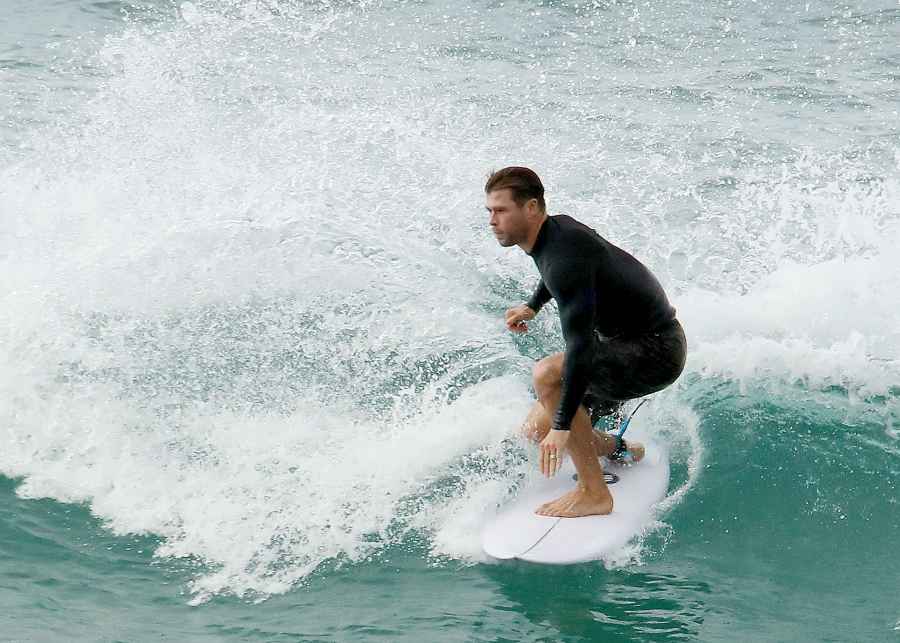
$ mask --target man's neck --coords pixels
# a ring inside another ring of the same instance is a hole
[[[542,227],[549,217],[546,213],[542,217],[530,231],[526,240],[519,244],[519,247],[525,252],[530,255],[536,243]]]

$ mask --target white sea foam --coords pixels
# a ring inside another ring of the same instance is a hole
[[[886,247],[900,241],[900,235],[887,233],[884,250],[872,256],[830,259],[812,266],[786,262],[743,294],[690,289],[679,300],[682,318],[692,340],[690,370],[744,381],[772,377],[813,387],[840,386],[862,396],[885,395],[900,381],[900,318],[897,314],[896,288],[900,281],[900,266],[895,253]]]

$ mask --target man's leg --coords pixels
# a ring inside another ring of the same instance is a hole
[[[598,459],[593,430],[585,407],[579,407],[571,426],[567,448],[578,473],[578,482],[574,490],[553,501],[540,506],[536,512],[541,515],[571,517],[611,513],[613,506],[613,500],[604,480],[602,467]],[[559,353],[539,361],[534,370],[534,385],[539,401],[548,417],[557,409],[561,396],[563,354]],[[545,424],[533,421],[533,431],[542,429]],[[533,420],[539,420],[538,413],[528,415]]]
[[[552,420],[551,416],[540,401],[536,401],[530,410],[523,424],[522,431],[523,436],[534,442],[539,443],[544,439],[551,428]],[[598,431],[592,431],[592,437],[597,457],[609,456],[615,449],[615,438],[610,434]],[[634,462],[640,461],[644,455],[644,448],[642,444],[629,440],[628,445],[629,450],[632,454]]]

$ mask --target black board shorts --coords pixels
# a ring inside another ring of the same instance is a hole
[[[597,424],[601,417],[620,413],[622,405],[628,400],[645,396],[663,389],[673,383],[682,372],[685,364],[687,343],[683,329],[676,318],[651,332],[637,336],[626,337],[622,336],[606,337],[597,333],[595,337],[595,354],[593,359],[590,380],[582,404],[588,409],[592,425]]]

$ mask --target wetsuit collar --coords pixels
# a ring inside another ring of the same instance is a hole
[[[530,256],[534,256],[540,252],[541,248],[545,245],[548,232],[550,218],[548,215],[542,224],[537,236],[534,244],[530,252],[526,253]]]

